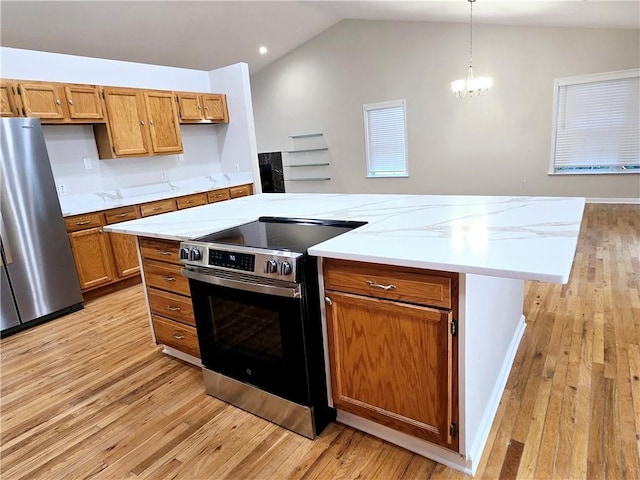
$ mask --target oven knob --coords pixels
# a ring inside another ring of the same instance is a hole
[[[195,249],[191,249],[189,253],[189,260],[193,261],[197,261],[201,259],[201,252],[197,249],[193,248]]]
[[[278,264],[277,261],[273,260],[269,260],[265,262],[264,269],[264,273],[276,273],[278,268]]]
[[[279,274],[282,275],[288,275],[291,273],[292,269],[290,263],[286,261],[283,262],[279,264]]]
[[[184,247],[180,249],[180,258],[181,260],[185,260],[189,259],[189,255],[190,251],[189,248]]]

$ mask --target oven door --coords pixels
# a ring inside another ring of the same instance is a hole
[[[229,377],[249,384],[302,405],[310,405],[304,341],[303,301],[300,297],[299,288],[280,288],[251,284],[204,275],[184,269],[183,274],[189,278],[202,362],[205,368]]]

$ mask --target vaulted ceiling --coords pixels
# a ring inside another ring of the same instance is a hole
[[[342,19],[355,19],[442,22],[469,22],[469,3],[463,0],[415,1],[54,1],[4,1],[0,2],[0,42],[1,46],[205,70],[209,70],[239,62],[247,62],[253,74]],[[505,1],[479,0],[474,3],[474,23],[522,25],[573,26],[597,28],[640,29],[640,1],[546,0],[511,0]],[[259,55],[258,48],[263,45],[269,49],[267,55]]]

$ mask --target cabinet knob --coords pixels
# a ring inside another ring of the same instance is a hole
[[[73,105],[73,100],[71,99],[69,99],[68,103],[70,104],[68,105]]]
[[[149,123],[152,127],[154,124],[152,120],[150,120]]]
[[[141,125],[145,125],[145,123],[142,119],[140,122]]]
[[[61,103],[60,99],[56,99],[56,103],[57,105],[61,105]]]
[[[329,297],[325,297],[325,303],[329,305],[332,305],[332,301]]]

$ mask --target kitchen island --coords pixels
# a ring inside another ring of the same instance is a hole
[[[456,390],[452,430],[457,439],[455,449],[443,447],[362,417],[338,409],[338,420],[463,471],[473,473],[477,467],[502,393],[525,326],[522,312],[524,279],[566,284],[570,274],[578,237],[584,204],[582,198],[324,194],[262,194],[104,227],[107,231],[168,240],[187,240],[254,220],[263,215],[302,218],[366,221],[366,225],[311,247],[309,253],[323,259],[337,259],[396,267],[405,267],[457,275],[457,303],[455,367]]]

